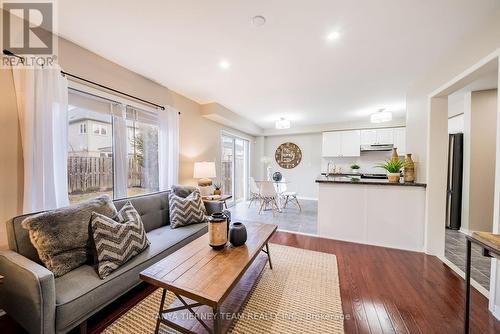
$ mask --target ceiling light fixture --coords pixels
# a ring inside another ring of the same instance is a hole
[[[334,32],[330,32],[327,36],[327,40],[332,41],[338,39],[340,37],[340,33],[337,31],[332,31]]]
[[[276,121],[275,126],[276,129],[286,129],[290,128],[291,124],[290,125],[290,120],[284,119],[286,118],[281,117],[280,119]]]
[[[370,119],[371,123],[380,123],[387,122],[392,120],[392,112],[388,111],[385,111],[385,109],[379,109],[378,112],[371,114]]]
[[[229,69],[231,66],[231,64],[226,60],[221,60],[219,63],[219,67],[225,70]]]
[[[263,26],[266,22],[266,21],[265,17],[261,16],[262,15],[258,15],[253,17],[251,22],[255,27],[259,27]]]

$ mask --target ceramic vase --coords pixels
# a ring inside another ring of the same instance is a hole
[[[415,166],[411,156],[413,154],[406,154],[406,157],[404,163],[404,181],[407,182],[411,183],[415,181]]]
[[[399,160],[399,157],[397,152],[397,148],[395,147],[392,148],[391,160],[394,161]]]
[[[246,242],[247,238],[247,232],[246,228],[244,224],[240,222],[233,222],[229,230],[229,240],[232,245],[236,247],[243,245]]]

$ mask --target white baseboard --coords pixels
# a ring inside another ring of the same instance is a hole
[[[490,311],[497,320],[500,320],[500,308],[494,305],[493,306],[491,310],[490,308]]]
[[[305,200],[311,200],[318,201],[318,198],[313,197],[297,196],[298,199]]]
[[[470,234],[470,230],[466,229],[462,227],[460,227],[459,231],[465,234]]]
[[[439,259],[454,271],[461,277],[465,279],[465,273],[457,266],[445,257],[439,256],[437,256]],[[489,291],[482,286],[476,281],[471,277],[471,285],[488,299],[489,299]]]

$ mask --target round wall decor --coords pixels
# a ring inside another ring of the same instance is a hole
[[[275,155],[275,159],[279,166],[286,169],[291,169],[295,167],[300,163],[302,158],[302,154],[301,150],[298,145],[288,142],[280,145],[276,150]]]

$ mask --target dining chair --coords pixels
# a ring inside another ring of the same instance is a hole
[[[274,217],[275,211],[280,212],[280,210],[277,201],[277,193],[275,189],[272,181],[265,181],[261,183],[260,193],[261,205],[259,210],[259,214],[261,214],[262,210],[265,210],[270,207],[272,210]]]
[[[287,208],[286,207],[289,202],[291,203],[293,202],[298,207],[300,212],[301,212],[301,207],[297,197],[297,192],[291,191],[287,191],[287,182],[286,184],[285,179],[283,176],[282,180],[283,182],[281,195],[284,200],[283,208]]]
[[[254,178],[249,176],[250,199],[250,201],[248,207],[249,209],[253,201],[257,201],[260,203],[261,201],[260,190],[256,183]]]

